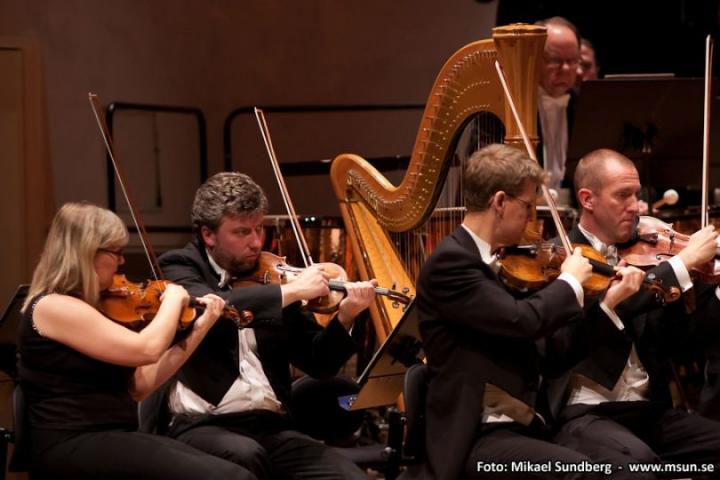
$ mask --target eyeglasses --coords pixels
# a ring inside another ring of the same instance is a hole
[[[116,250],[104,248],[98,248],[97,252],[102,252],[107,253],[116,257],[117,261],[119,261],[124,258],[123,249],[116,249]]]
[[[552,69],[560,69],[563,65],[567,65],[571,69],[576,69],[580,63],[580,58],[568,59],[556,58],[544,57],[544,65]]]
[[[534,202],[530,202],[519,197],[511,194],[507,194],[508,197],[516,200],[522,204],[525,208],[527,213],[531,213],[535,206]]]

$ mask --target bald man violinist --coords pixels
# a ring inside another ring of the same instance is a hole
[[[664,462],[692,464],[700,468],[704,465],[720,462],[720,423],[672,407],[668,384],[670,377],[670,358],[674,344],[686,336],[695,323],[707,316],[720,317],[720,303],[716,289],[694,285],[688,272],[714,258],[717,246],[717,234],[712,226],[692,234],[686,248],[675,256],[651,269],[648,273],[666,288],[677,287],[686,295],[695,290],[698,308],[691,318],[687,315],[683,301],[662,305],[652,291],[642,290],[614,308],[601,301],[600,306],[619,325],[614,335],[604,340],[602,347],[591,352],[571,370],[549,382],[550,405],[555,408],[560,430],[555,440],[560,444],[588,456],[595,462],[606,462],[622,469],[615,472],[614,478],[657,478],[651,473],[631,473],[628,466],[633,463],[660,464]],[[579,224],[569,235],[572,242],[591,245],[612,263],[618,262],[618,252],[638,241],[637,236],[639,177],[633,162],[618,152],[601,148],[582,157],[575,173],[575,184],[578,203],[582,209]]]

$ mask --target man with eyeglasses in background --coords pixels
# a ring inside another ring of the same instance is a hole
[[[562,187],[571,187],[565,179],[565,166],[567,154],[568,140],[572,125],[574,94],[572,90],[575,85],[580,57],[580,38],[577,28],[564,17],[553,17],[536,22],[547,28],[547,37],[541,63],[541,71],[538,100],[539,136],[538,155],[548,175],[548,186],[556,190]]]

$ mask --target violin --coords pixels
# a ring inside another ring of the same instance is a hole
[[[631,245],[619,249],[618,253],[628,264],[645,269],[658,265],[660,262],[668,260],[682,251],[688,244],[690,236],[673,230],[672,225],[650,216],[639,216],[636,228],[636,239]],[[692,278],[706,283],[716,284],[720,283],[720,257],[717,253],[715,257],[706,263],[694,268],[690,272]]]
[[[499,275],[502,281],[510,287],[522,291],[530,291],[539,289],[558,277],[561,272],[560,268],[567,255],[564,247],[548,242],[544,242],[539,244],[507,247],[500,251],[501,265]],[[583,256],[587,258],[592,267],[592,276],[582,284],[585,295],[589,297],[597,297],[605,292],[616,275],[614,268],[608,264],[603,255],[590,246],[583,244],[572,244],[573,249],[580,248]],[[665,290],[661,284],[656,279],[646,277],[643,281],[642,287],[653,291],[662,302],[668,303],[677,300],[680,296],[680,290],[675,287]]]
[[[268,126],[262,109],[255,107],[254,112],[278,186],[290,220],[290,224],[298,246],[301,258],[306,269],[314,264],[310,250],[300,227],[296,213],[286,185],[280,169],[280,165],[274,150]],[[269,252],[261,252],[256,270],[247,277],[237,282],[239,287],[254,283],[266,284],[270,283],[283,284],[296,279],[305,269],[289,266],[286,262],[285,257],[280,257]],[[329,288],[332,292],[327,296],[312,300],[306,304],[306,308],[313,312],[323,314],[332,313],[336,311],[346,292],[345,285],[347,278],[347,274],[343,268],[335,264],[326,262],[319,263],[324,271],[329,273],[332,278],[329,282]],[[411,298],[404,294],[385,288],[375,287],[375,294],[386,296],[393,300],[392,307],[397,309],[401,303],[405,305],[409,304]]]
[[[251,286],[258,284],[262,285],[273,284],[282,285],[296,280],[305,269],[287,264],[285,258],[266,251],[261,251],[255,269],[248,274],[233,281],[232,285],[234,288]],[[347,274],[342,267],[333,263],[326,262],[313,264],[319,266],[332,277],[329,283],[330,294],[310,301],[304,307],[314,313],[328,314],[336,311],[346,292],[345,285],[347,281]],[[402,293],[382,287],[375,287],[375,294],[386,296],[395,302],[407,305],[410,301],[410,297]]]
[[[101,293],[99,308],[101,312],[114,321],[136,331],[140,330],[150,322],[158,312],[161,302],[161,298],[167,286],[171,282],[164,280],[150,280],[143,284],[130,282],[124,275],[115,274],[111,287]],[[239,312],[234,307],[225,305],[222,316],[233,321],[238,328],[245,328],[253,321],[253,314],[246,310]],[[178,325],[178,330],[184,330],[196,319],[196,308],[204,308],[203,304],[199,303],[195,297],[191,297],[189,305],[183,307]]]

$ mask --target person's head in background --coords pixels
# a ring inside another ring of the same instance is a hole
[[[577,72],[578,82],[597,79],[599,78],[599,66],[593,44],[588,40],[582,37],[580,45],[580,61],[577,68]]]
[[[575,86],[580,58],[580,38],[577,28],[569,21],[562,17],[553,17],[536,22],[547,28],[547,36],[541,64],[541,70],[540,85],[547,95],[554,97],[558,97],[567,93]]]

